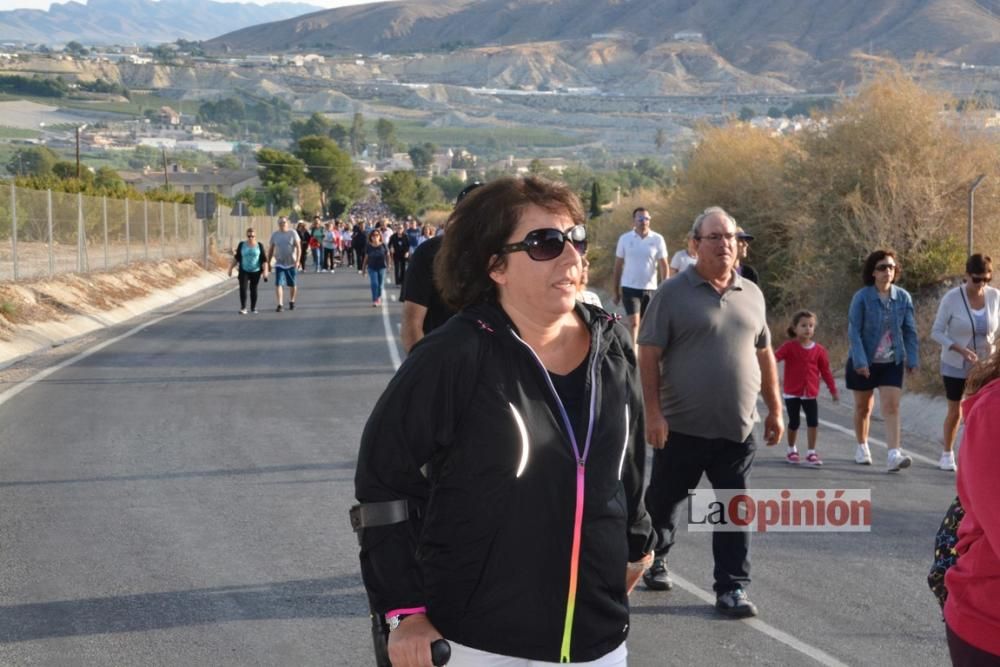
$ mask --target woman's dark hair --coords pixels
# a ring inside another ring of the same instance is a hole
[[[382,236],[382,232],[379,228],[375,228],[370,231],[367,236],[368,241],[371,242],[372,237],[376,234],[377,234],[381,237]]]
[[[817,319],[815,314],[813,312],[806,310],[800,310],[793,315],[791,324],[786,331],[789,338],[796,338],[795,328],[802,319],[810,318]]]
[[[967,259],[966,266],[966,274],[985,274],[992,273],[992,262],[991,257],[976,253],[972,255]]]
[[[585,223],[583,207],[575,193],[566,185],[530,175],[522,178],[507,177],[496,180],[473,190],[457,205],[448,220],[441,248],[434,261],[434,281],[445,303],[457,310],[473,304],[497,301],[496,285],[490,276],[490,272],[505,265],[506,257],[499,251],[510,239],[520,220],[523,210],[530,205],[536,205],[550,212],[567,214],[576,225]]]
[[[870,286],[875,284],[874,274],[876,265],[881,261],[887,258],[894,258],[896,267],[892,277],[892,284],[897,281],[901,272],[901,268],[896,253],[892,250],[886,250],[880,249],[869,254],[864,263],[862,270],[863,285]]]

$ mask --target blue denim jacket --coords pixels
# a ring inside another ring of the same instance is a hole
[[[855,368],[868,367],[877,347],[881,334],[883,306],[879,298],[877,288],[873,286],[867,286],[855,293],[850,306],[848,332],[850,347],[850,357]],[[900,353],[905,351],[905,359],[907,368],[915,368],[918,364],[918,340],[911,294],[893,284],[890,288],[890,327],[896,351],[895,359],[897,364],[904,363]]]

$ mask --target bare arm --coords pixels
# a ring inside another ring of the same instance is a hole
[[[668,260],[665,258],[661,258],[658,263],[659,269],[660,282],[669,278],[672,274],[669,264]]]
[[[612,287],[613,303],[617,305],[621,300],[621,280],[624,264],[624,258],[616,257],[613,270],[613,283]]]
[[[761,393],[768,410],[768,415],[765,420],[764,436],[768,446],[776,445],[780,440],[784,429],[782,405],[778,379],[777,363],[771,346],[756,350],[756,352],[761,374]]]
[[[272,241],[269,245],[267,254],[268,260],[269,265],[272,258],[273,259],[275,255],[276,245]]]
[[[411,301],[403,301],[402,318],[400,335],[404,350],[408,354],[412,348],[423,336],[423,323],[427,313],[427,307],[421,305]]]
[[[648,444],[656,449],[662,448],[666,442],[669,431],[667,422],[661,411],[659,400],[661,379],[660,374],[660,363],[662,351],[659,347],[646,345],[638,345],[638,352],[639,367],[643,398],[646,427],[646,439]]]

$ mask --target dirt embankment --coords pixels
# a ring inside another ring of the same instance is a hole
[[[132,264],[106,273],[66,274],[36,281],[0,283],[0,365],[34,351],[104,326],[121,322],[153,308],[163,305],[192,292],[223,280],[226,258],[217,257],[212,270],[207,270],[197,261],[190,259]]]

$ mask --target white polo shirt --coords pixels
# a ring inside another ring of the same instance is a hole
[[[616,257],[624,260],[624,264],[621,281],[621,286],[641,290],[655,290],[657,286],[657,267],[659,260],[665,260],[668,256],[668,250],[663,236],[653,231],[649,231],[645,238],[640,237],[634,229],[620,236],[617,244]]]

